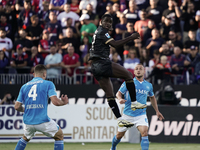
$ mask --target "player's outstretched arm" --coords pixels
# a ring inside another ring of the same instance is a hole
[[[112,41],[108,42],[108,44],[116,48],[120,48],[118,47],[122,46],[127,43],[131,40],[139,39],[140,38],[140,34],[136,32],[134,33],[130,36],[127,37],[127,38],[120,40],[114,41],[116,40],[110,40]]]
[[[58,96],[54,96],[50,97],[51,100],[54,105],[58,106],[62,106],[68,104],[68,99],[67,95],[63,95],[62,93],[61,98],[61,100],[56,97]]]
[[[118,99],[120,104],[123,104],[127,101],[126,100],[122,98],[122,94],[119,90],[116,94],[117,99]]]
[[[15,101],[15,110],[22,112],[24,112],[24,107],[21,105],[23,104],[17,101],[16,103]]]
[[[159,119],[159,120],[163,120],[165,118],[163,116],[159,111],[157,103],[155,96],[151,96],[153,97],[149,97],[150,100],[153,107],[156,112],[156,114]]]

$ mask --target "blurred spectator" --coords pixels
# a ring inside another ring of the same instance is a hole
[[[81,54],[81,58],[83,61],[84,58],[87,54],[88,53],[91,46],[89,43],[89,40],[87,36],[84,36],[83,41],[81,46],[80,44],[80,49],[79,47]]]
[[[23,46],[20,44],[18,44],[16,48],[16,53],[13,54],[11,59],[10,66],[13,66],[11,67],[16,68],[17,73],[27,73],[27,70],[23,68],[26,67],[27,67],[28,61],[28,55],[24,52],[23,51]]]
[[[70,10],[70,4],[65,4],[64,7],[64,12],[62,12],[58,15],[57,19],[61,22],[61,26],[63,27],[66,26],[66,19],[68,18],[72,18],[72,24],[70,25],[74,26],[76,21],[79,21],[79,15],[78,15],[75,13],[71,11]]]
[[[11,104],[15,104],[15,97],[10,94],[11,93],[6,93],[3,98],[4,99],[0,99],[0,105],[6,105]]]
[[[147,48],[149,55],[150,53],[150,58],[153,58],[153,53],[155,49],[159,49],[162,45],[164,42],[165,41],[161,38],[160,37],[159,31],[157,29],[153,29],[151,35],[152,33],[152,38],[148,39],[146,43],[146,50]]]
[[[48,1],[44,1],[43,0],[42,5],[43,8],[38,11],[38,15],[40,20],[44,25],[48,22],[49,22],[49,12],[50,14],[49,7],[49,2]]]
[[[13,49],[13,44],[11,39],[7,37],[6,36],[6,30],[5,32],[4,28],[0,28],[0,49],[5,51],[6,56],[9,57],[11,53],[12,47]]]
[[[153,77],[154,75],[154,80],[155,84],[159,84],[158,78],[159,79],[162,81],[165,80],[165,81],[170,82],[171,69],[170,65],[167,61],[167,58],[164,54],[162,57],[161,55],[160,61],[161,62],[157,64],[156,67],[155,67],[147,78],[148,79]]]
[[[56,16],[57,15],[64,10],[64,6],[67,2],[67,0],[51,0],[49,6],[49,10],[53,11],[52,10],[55,12]]]
[[[31,49],[31,53],[32,53],[28,60],[28,67],[29,65],[31,67],[31,71],[29,72],[33,73],[34,71],[34,67],[39,64],[44,64],[44,60],[42,56],[43,55],[38,54],[38,48],[35,46],[34,45]]]
[[[168,0],[159,0],[158,2],[158,6],[159,6],[164,10],[168,8]]]
[[[89,21],[89,16],[88,14],[84,14],[80,17],[79,21],[80,19],[82,26],[80,30],[81,36],[81,41],[82,41],[84,36],[88,36],[89,41],[90,45],[92,42],[92,38],[94,34],[94,32],[95,32],[97,28],[94,24]]]
[[[61,26],[57,20],[57,18],[55,12],[51,11],[49,14],[49,16],[50,22],[49,22],[46,24],[45,29],[47,29],[49,32],[49,39],[52,44],[55,44],[56,42],[59,38],[60,35],[62,38],[62,30]]]
[[[165,20],[165,18],[170,18],[171,20],[171,24],[176,26],[179,31],[180,31],[180,22],[179,18],[181,17],[181,12],[176,2],[174,1],[176,0],[168,0],[168,9],[164,10],[162,16],[162,22],[166,21]]]
[[[177,46],[181,48],[182,50],[183,46],[182,42],[178,40],[177,35],[178,34],[174,31],[173,30],[169,31],[169,36],[168,34],[169,38],[168,37],[169,40],[165,42],[169,45],[170,50],[173,50],[174,47]]]
[[[30,57],[31,53],[30,51],[31,49],[31,48],[33,45],[32,41],[31,41],[27,39],[26,38],[27,33],[26,33],[24,29],[20,29],[19,32],[19,39],[15,40],[14,46],[14,50],[16,48],[18,44],[21,44],[23,48],[24,53],[25,51]]]
[[[113,7],[113,11],[117,14],[117,16],[121,14],[119,4],[118,3],[114,3],[112,7]]]
[[[197,41],[200,42],[200,11],[199,9],[196,13],[195,19],[198,23],[198,28],[196,36]]]
[[[135,0],[130,0],[129,3],[129,9],[127,9],[123,12],[125,15],[127,19],[127,22],[132,22],[134,25],[136,21],[140,20],[138,12],[137,7]]]
[[[35,12],[31,10],[31,2],[29,0],[25,0],[24,3],[24,8],[20,13],[18,19],[18,29],[22,29],[20,28],[26,29],[27,27],[27,26],[31,25],[31,19],[30,21],[31,16],[35,14]]]
[[[120,12],[124,12],[124,9],[125,11],[127,7],[126,3],[127,4],[126,0],[120,0],[119,6],[120,4],[119,8]]]
[[[144,31],[143,36],[143,45],[145,45],[145,43],[148,39],[152,37],[151,33],[154,28],[155,28],[155,24],[153,20],[149,20],[148,22],[147,29]]]
[[[117,52],[115,48],[111,46],[110,48],[110,52],[109,59],[112,60],[113,60],[113,55],[116,51]],[[118,54],[117,59],[118,60],[121,62],[122,62],[122,66],[123,64],[123,62],[119,54],[117,53]],[[116,58],[115,59],[116,61]]]
[[[134,49],[130,49],[129,52],[129,58],[127,58],[124,62],[123,66],[134,75],[134,69],[136,65],[140,63],[140,61],[137,57],[136,51]]]
[[[184,22],[183,35],[183,42],[185,42],[186,41],[188,36],[188,31],[190,30],[194,30],[195,32],[198,28],[198,24],[195,19],[196,14],[195,9],[195,7],[193,3],[192,2],[188,2],[187,5],[187,9],[183,9],[182,12],[183,12],[181,16],[181,18]]]
[[[24,10],[24,1],[22,0],[16,0],[15,8],[17,12],[17,15],[20,11]]]
[[[159,51],[162,57],[162,55],[163,55],[167,56],[168,60],[168,63],[170,61],[171,57],[172,53],[173,55],[173,50],[174,46],[172,49],[169,45],[169,43],[168,45],[166,41],[165,43],[163,43],[159,50]]]
[[[172,73],[175,74],[183,74],[184,67],[185,55],[181,54],[182,53],[182,49],[181,51],[180,47],[174,47],[174,54],[171,56],[170,65],[172,69]]]
[[[64,55],[63,60],[61,63],[61,66],[66,69],[68,76],[71,76],[69,77],[73,76],[74,72],[74,70],[75,68],[80,66],[79,55],[75,53],[74,52],[74,47],[72,46],[70,46],[67,48],[68,54]]]
[[[109,31],[109,33],[111,36],[115,36],[115,25],[119,23],[119,18],[117,16],[116,12],[114,11],[113,10],[112,4],[111,3],[107,3],[106,10],[106,14],[110,14],[112,16],[113,24],[112,23],[113,30],[111,31]]]
[[[140,58],[140,63],[143,64],[144,67],[148,67],[149,63],[149,59],[146,49],[142,49],[141,55]]]
[[[45,7],[43,4],[48,4],[48,8],[49,6],[50,0],[32,0],[32,10],[37,13],[40,11],[44,10],[44,6]]]
[[[80,52],[79,47],[80,43],[78,39],[77,41],[76,37],[75,39],[73,35],[73,30],[71,28],[67,28],[66,30],[66,34],[65,35],[67,36],[63,37],[64,38],[60,41],[62,41],[62,49],[65,51],[68,47],[70,45],[74,47],[75,51],[76,54],[77,52],[80,56]]]
[[[119,20],[120,18],[120,23],[116,24],[115,29],[115,34],[116,32],[115,39],[116,40],[121,40],[122,38],[122,34],[127,30],[126,27],[126,22],[127,22],[126,18],[124,14],[121,14]]]
[[[113,52],[112,56],[112,60],[111,58],[112,62],[114,62],[120,64],[122,66],[123,66],[123,62],[120,57],[118,53],[116,51],[114,52]]]
[[[71,11],[76,13],[79,14],[80,14],[79,3],[79,1],[77,0],[71,0],[70,9]]]
[[[66,36],[66,30],[67,28],[71,28],[72,29],[74,34],[72,35],[76,38],[80,37],[79,36],[79,32],[80,32],[78,27],[77,24],[81,25],[80,24],[78,21],[75,26],[76,27],[72,26],[72,17],[71,19],[70,17],[66,19],[66,26],[62,27],[63,38],[64,37]]]
[[[184,62],[184,66],[189,70],[190,76],[190,81],[191,83],[195,83],[196,81],[196,77],[194,73],[196,72],[195,68],[196,66],[200,61],[200,54],[197,52],[199,51],[198,47],[192,46],[191,47],[188,54],[187,54],[186,58]]]
[[[140,16],[141,20],[136,21],[134,27],[136,32],[137,31],[140,35],[142,40],[143,40],[143,36],[145,31],[147,30],[148,24],[149,19],[147,19],[146,14],[146,12],[144,8],[142,11],[141,9]]]
[[[169,40],[169,32],[172,30],[177,31],[177,30],[174,24],[172,24],[172,20],[170,16],[166,16],[168,17],[164,18],[164,20],[162,24],[160,29],[161,37],[165,40]]]
[[[61,73],[60,63],[62,62],[62,55],[58,53],[57,54],[57,50],[55,46],[56,45],[51,45],[50,50],[50,54],[46,56],[45,60],[44,61],[44,65],[46,65],[47,71],[47,78],[50,79],[55,79],[60,77]]]
[[[159,50],[154,50],[153,57],[150,61],[149,59],[149,67],[151,68],[155,68],[160,61],[160,55]]]
[[[32,42],[34,46],[38,46],[41,36],[41,34],[43,30],[43,29],[39,23],[39,19],[37,15],[33,15],[32,17],[31,15],[31,25],[29,25],[26,29],[27,36],[25,37],[29,40],[32,41]]]
[[[6,56],[4,51],[2,50],[0,50],[0,74],[3,73],[7,73],[6,68],[5,70],[6,66],[10,65],[9,64],[9,60],[7,56]]]
[[[146,9],[149,5],[149,0],[135,0],[137,6],[139,10]]]
[[[81,0],[79,6],[79,8],[81,11],[86,10],[87,5],[90,4],[93,6],[93,13],[96,13],[97,1],[98,0]]]
[[[88,4],[86,9],[88,10],[86,10],[88,15],[90,16],[89,20],[94,24],[97,26],[99,25],[99,16],[95,13],[93,13],[93,6],[90,4]]]
[[[18,30],[17,23],[16,15],[14,11],[12,11],[11,6],[11,5],[7,3],[5,6],[5,13],[7,20],[7,24],[8,22],[11,26],[12,27],[12,31],[11,35],[12,33],[11,38],[13,42],[14,40],[14,36],[17,30]]]
[[[159,0],[149,0],[150,4],[150,6],[146,9],[147,13],[147,18],[148,18],[154,21],[157,28],[159,29],[160,27],[161,20],[163,9],[163,8],[157,5],[157,4]]]
[[[134,42],[135,43],[134,47],[136,51],[136,53],[138,57],[139,59],[142,53],[142,49],[143,51],[142,46],[141,38],[139,39],[135,39]]]
[[[196,41],[196,36],[195,31],[191,30],[189,30],[188,34],[189,40],[185,41],[184,46],[183,52],[186,53],[190,53],[190,50],[191,46],[198,47],[199,47],[199,43],[200,42]]]
[[[6,32],[6,37],[11,38],[12,38],[12,28],[10,24],[8,22],[7,24],[7,19],[5,14],[1,14],[0,19],[1,23],[0,24],[0,28],[4,28],[4,29]]]
[[[133,23],[129,22],[126,24],[127,31],[125,31],[122,35],[122,39],[123,39],[131,35],[134,31]],[[129,43],[124,44],[124,50],[128,50],[130,47],[134,46],[134,41],[132,40],[128,42]]]
[[[44,31],[43,29],[43,33],[42,38],[39,43],[38,48],[38,50],[44,59],[45,59],[46,56],[50,53],[50,49],[49,36],[49,31],[45,29]]]
[[[100,18],[104,15],[106,11],[106,7],[109,2],[110,1],[105,0],[107,1],[103,0],[98,0],[97,6],[96,11],[97,9],[97,14],[99,15],[99,19]],[[94,8],[93,7],[93,9],[94,9]]]
[[[191,45],[189,52],[186,57],[186,60],[184,61],[184,65],[188,67],[195,67],[195,66],[199,61],[200,63],[200,54],[198,52],[198,47],[192,46]]]

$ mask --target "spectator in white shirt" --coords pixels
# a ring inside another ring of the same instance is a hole
[[[96,13],[97,1],[98,0],[81,0],[80,4],[79,5],[79,9],[82,10],[86,10],[87,5],[90,4],[93,6],[93,13]]]
[[[13,47],[13,44],[11,39],[6,37],[6,32],[3,27],[2,29],[1,27],[0,32],[0,49],[5,50],[5,53],[7,57],[9,57],[9,53],[10,53]]]
[[[70,4],[65,4],[64,7],[64,12],[60,13],[57,18],[61,23],[62,28],[63,27],[66,26],[66,19],[68,18],[72,18],[72,26],[74,26],[76,21],[79,21],[79,16],[75,13],[71,11],[70,10]]]

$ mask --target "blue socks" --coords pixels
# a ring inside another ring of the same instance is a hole
[[[64,148],[64,142],[62,141],[55,141],[54,146],[54,150],[63,150]]]
[[[24,150],[26,146],[26,144],[29,142],[25,141],[22,137],[18,142],[15,148],[15,150]]]
[[[120,138],[119,141],[116,137],[116,135],[113,137],[111,150],[116,150],[117,143],[118,144],[121,140]]]
[[[144,136],[146,137],[142,137],[141,144],[141,146],[142,150],[149,150],[149,143],[148,136]]]

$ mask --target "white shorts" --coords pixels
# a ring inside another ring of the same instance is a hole
[[[54,135],[58,132],[59,128],[59,127],[55,121],[51,119],[49,122],[41,123],[43,124],[34,125],[30,125],[24,124],[24,134],[27,139],[30,139],[35,136],[36,131],[42,132],[45,135],[49,137],[54,137]]]
[[[133,123],[135,127],[141,126],[145,126],[149,127],[148,120],[148,119],[146,115],[147,114],[135,117],[130,116],[123,114],[122,117],[123,119]],[[129,128],[125,127],[118,127],[118,131],[121,132],[127,131]]]

